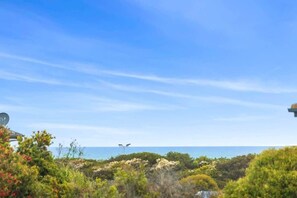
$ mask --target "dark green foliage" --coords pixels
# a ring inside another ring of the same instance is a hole
[[[194,162],[193,158],[191,158],[189,154],[185,153],[172,152],[168,152],[166,155],[166,159],[168,159],[170,161],[179,161],[180,163],[180,168],[183,169],[192,169],[196,167],[195,163]]]
[[[225,161],[219,161],[216,166],[217,171],[220,172],[222,176],[220,177],[224,178],[227,178],[232,180],[236,180],[245,175],[245,171],[252,159],[253,160],[255,157],[255,155],[250,154],[248,155],[238,156]]]
[[[185,176],[189,175],[198,174],[204,174],[208,175],[214,179],[217,183],[220,188],[221,189],[225,187],[225,186],[229,181],[236,180],[244,176],[245,176],[245,171],[252,159],[254,159],[255,155],[251,154],[248,155],[238,156],[230,159],[226,158],[219,158],[211,159],[206,157],[202,157],[195,159],[195,164],[197,164],[198,168],[197,168],[193,171],[189,171],[185,172]]]
[[[92,177],[95,178],[99,178],[103,180],[114,180],[115,171],[117,170],[112,170],[112,169],[110,170],[103,170],[99,172],[95,172],[95,174],[93,171]]]
[[[211,158],[209,158],[206,156],[201,156],[197,158],[194,160],[194,163],[196,167],[200,167],[211,163],[215,160]]]
[[[245,176],[245,171],[249,165],[249,164],[255,157],[255,155],[251,154],[247,155],[239,156],[229,159],[224,159],[218,160],[215,167],[216,169],[216,174],[212,175],[212,176],[217,182],[220,188],[222,188],[231,180],[237,180],[242,177]]]
[[[140,153],[136,153],[124,155],[120,155],[116,157],[113,157],[108,160],[108,162],[116,161],[129,160],[136,158],[143,160],[147,160],[149,164],[150,165],[151,165],[155,164],[157,159],[162,158],[162,156],[158,154],[147,152],[142,152]]]

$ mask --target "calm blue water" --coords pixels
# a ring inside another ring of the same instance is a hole
[[[161,155],[165,155],[167,153],[171,151],[183,153],[188,153],[192,157],[196,158],[200,156],[206,156],[212,158],[226,157],[229,158],[234,157],[240,155],[245,155],[251,153],[255,153],[257,154],[268,148],[273,148],[268,146],[250,146],[246,147],[130,147],[126,148],[125,153],[123,148],[117,147],[84,147],[84,153],[83,157],[89,159],[109,159],[110,157],[114,157],[123,154],[128,154],[142,152],[149,152],[156,153]],[[57,148],[51,146],[50,150],[57,156]],[[278,148],[280,147],[273,147]]]

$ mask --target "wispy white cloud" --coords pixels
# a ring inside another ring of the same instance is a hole
[[[150,93],[165,96],[171,97],[188,99],[201,101],[207,103],[225,104],[241,106],[249,107],[262,108],[280,109],[284,109],[285,107],[281,105],[270,104],[266,103],[253,102],[244,100],[240,100],[231,98],[214,96],[198,96],[186,94],[182,94],[175,92],[169,92],[157,90],[148,89],[144,89],[135,87],[119,85],[105,82],[104,84],[112,88],[124,91],[136,92],[145,93]]]
[[[116,112],[135,111],[155,110],[171,110],[179,108],[181,107],[179,107],[171,105],[161,105],[163,106],[155,105],[145,104],[134,102],[125,101],[119,100],[108,99],[104,98],[94,97],[91,101],[91,105],[92,111],[101,112],[106,112],[104,111],[111,112]]]
[[[100,76],[106,75],[119,77],[130,78],[160,83],[175,85],[184,85],[199,86],[210,87],[228,90],[234,91],[247,92],[269,93],[272,94],[293,93],[297,93],[297,89],[293,88],[290,88],[274,86],[273,87],[264,85],[253,81],[243,80],[222,80],[200,79],[195,79],[175,78],[163,77],[155,75],[139,74],[115,71],[111,71],[107,70],[99,69],[89,64],[73,63],[68,66],[60,64],[57,64],[41,60],[28,57],[19,56],[5,53],[0,53],[0,57],[5,58],[13,59],[43,65],[60,69],[69,70],[78,72],[89,75]]]
[[[228,81],[219,81],[186,79],[168,78],[150,75],[140,75],[111,71],[99,70],[94,67],[68,67],[56,64],[54,64],[26,57],[21,57],[13,55],[11,56],[6,54],[0,53],[0,57],[6,57],[40,64],[61,69],[76,71],[91,75],[108,75],[125,77],[151,81],[169,84],[194,85],[205,86],[211,86],[226,89],[241,91],[255,91],[263,93],[292,93],[297,92],[297,90],[291,89],[281,89],[275,88],[273,89],[262,87],[256,84],[239,83]],[[282,109],[285,108],[284,106],[264,103],[254,102],[225,97],[211,96],[198,96],[173,92],[150,89],[128,86],[106,82],[101,80],[98,84],[94,83],[88,84],[70,83],[52,79],[40,78],[0,71],[0,78],[10,80],[16,80],[29,82],[44,83],[54,85],[59,85],[86,88],[98,89],[99,84],[114,89],[124,91],[139,93],[147,93],[170,97],[196,100],[208,103],[225,104],[249,107],[262,108]],[[160,107],[152,105],[133,103],[129,103],[121,101],[101,99],[97,101],[97,108],[93,108],[93,111],[131,111],[154,110],[162,110],[175,109],[178,108],[173,106],[163,107],[165,106]]]
[[[126,112],[147,111],[170,110],[181,108],[173,105],[165,105],[147,104],[140,102],[135,102],[124,100],[120,100],[103,97],[98,97],[95,93],[95,95],[84,94],[80,93],[55,93],[58,97],[60,102],[55,104],[54,105],[52,109],[48,109],[47,112],[49,113],[53,111],[61,113],[65,113],[92,112]],[[19,74],[3,71],[0,70],[0,79],[19,81],[33,83],[39,83],[52,85],[67,86],[83,88],[87,88],[98,89],[98,84],[94,84],[72,83],[58,80],[54,79],[48,79],[45,77],[40,78],[33,76],[25,74]],[[31,102],[20,101],[19,106],[11,105],[1,105],[0,103],[0,108],[6,111],[21,111],[36,110],[31,112],[42,111],[33,104],[28,104]],[[56,106],[62,105],[61,102],[64,102],[69,105],[57,109],[53,108]],[[39,100],[42,101],[47,101],[46,97]],[[85,103],[81,103],[80,101],[85,101]]]
[[[110,75],[137,79],[151,81],[168,84],[177,85],[192,85],[210,87],[223,89],[237,91],[248,92],[271,93],[271,94],[292,93],[296,93],[297,89],[289,88],[270,87],[262,85],[261,84],[249,81],[239,80],[241,81],[219,80],[197,79],[170,78],[157,76],[155,75],[150,75],[136,74],[120,72],[110,71],[101,71],[101,73],[105,73]]]
[[[61,123],[53,123],[41,122],[39,123],[32,123],[27,125],[27,127],[36,129],[37,130],[41,130],[45,129],[50,130],[65,130],[73,132],[86,133],[106,134],[111,135],[109,134],[119,135],[138,134],[143,133],[139,131],[135,131],[127,129],[112,127],[93,126],[80,124],[68,123],[69,124]]]
[[[12,81],[19,81],[29,83],[37,83],[50,85],[57,86],[64,86],[71,87],[82,88],[97,89],[98,87],[98,85],[85,83],[81,82],[80,83],[72,82],[68,82],[64,80],[49,78],[43,75],[44,76],[39,76],[22,73],[22,74],[14,72],[10,72],[2,70],[0,70],[0,79]]]
[[[48,100],[48,95],[42,95],[34,97],[39,101],[44,101],[40,104],[33,104],[25,99],[19,103],[23,105],[29,107],[27,108],[38,110],[37,112],[45,111],[49,114],[54,114],[58,113],[64,115],[84,113],[91,113],[98,114],[96,113],[115,112],[130,112],[153,111],[169,111],[183,108],[177,105],[153,103],[151,102],[120,99],[116,99],[109,97],[98,96],[97,94],[89,94],[78,92],[56,92],[49,95],[54,96],[54,98],[58,98],[58,100]],[[45,101],[48,105],[44,106]],[[50,109],[46,107],[50,105]],[[39,108],[34,107],[39,105]]]
[[[221,117],[213,119],[216,121],[231,122],[239,122],[252,121],[267,120],[273,118],[272,116],[236,116],[234,117]]]
[[[41,60],[29,57],[16,55],[14,54],[12,54],[0,52],[0,57],[22,61],[32,63],[39,64],[52,67],[61,69],[65,69],[69,70],[70,68],[63,66],[59,64],[56,64]]]
[[[0,79],[10,80],[17,81],[22,81],[32,83],[40,83],[54,85],[62,85],[65,84],[57,80],[51,79],[40,78],[27,75],[23,74],[11,73],[12,72],[1,71],[0,69]]]

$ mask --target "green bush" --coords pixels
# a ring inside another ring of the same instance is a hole
[[[245,172],[250,163],[255,157],[255,155],[250,154],[248,155],[237,156],[230,159],[220,160],[218,160],[215,166],[216,170],[216,173],[211,175],[217,182],[220,188],[224,188],[227,183],[232,180],[234,181],[239,179],[240,178],[245,176]]]
[[[47,131],[43,131],[41,132],[39,131],[35,133],[30,137],[18,137],[18,145],[17,152],[21,154],[21,155],[25,155],[30,156],[31,160],[27,163],[31,166],[36,166],[38,169],[40,177],[41,176],[51,175],[55,175],[57,172],[58,167],[54,161],[54,157],[50,151],[48,151],[48,147],[52,142],[53,136],[46,132]]]
[[[137,158],[143,160],[147,160],[149,164],[150,165],[154,165],[157,161],[157,159],[162,158],[162,156],[158,154],[147,152],[142,152],[138,153],[134,153],[126,155],[120,155],[116,157],[113,157],[108,160],[108,162],[117,161],[127,160],[131,160],[135,158]]]
[[[218,191],[219,189],[216,182],[210,176],[202,174],[197,174],[199,175],[194,175],[181,179],[180,183],[182,184],[184,193],[183,197],[192,197],[199,191]]]
[[[149,187],[147,178],[146,177],[144,169],[140,169],[136,170],[136,169],[129,165],[123,165],[120,169],[119,167],[117,171],[115,174],[115,184],[117,187],[122,196],[126,198],[139,197],[145,197],[150,198],[154,197],[154,194],[149,191]]]
[[[181,169],[192,169],[196,167],[195,162],[194,164],[194,159],[190,157],[190,155],[186,153],[170,152],[169,151],[166,155],[166,159],[170,161],[178,161],[180,162],[179,165]]]
[[[197,174],[199,175],[195,175],[189,176],[185,178],[181,179],[180,183],[181,182],[183,184],[190,184],[194,185],[195,191],[207,191],[211,190],[215,191],[218,190],[218,187],[215,181],[210,176],[202,174]]]
[[[242,178],[235,182],[231,182],[225,187],[224,191],[225,197],[232,198],[243,197],[247,197],[251,198],[255,197],[272,198],[270,197],[280,198],[297,197],[297,147],[286,147],[279,150],[273,149],[267,150],[263,152],[252,161],[246,172],[246,176]]]

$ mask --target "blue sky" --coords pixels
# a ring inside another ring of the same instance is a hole
[[[193,0],[181,1],[169,0],[77,1],[44,0],[32,1],[0,1],[0,86],[1,95],[0,110],[10,114],[10,128],[28,135],[33,131],[46,129],[56,137],[54,145],[61,143],[66,145],[75,138],[83,146],[115,146],[119,143],[130,143],[135,146],[207,146],[292,145],[296,144],[297,121],[287,110],[291,103],[297,102],[296,57],[297,45],[297,1],[281,1]]]

